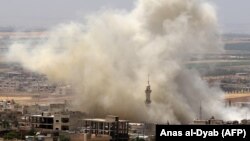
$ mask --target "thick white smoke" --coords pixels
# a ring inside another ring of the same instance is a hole
[[[219,118],[225,118],[229,112],[224,108],[222,100],[223,93],[218,89],[208,87],[206,83],[202,81],[196,72],[185,68],[185,62],[195,53],[203,54],[212,51],[221,51],[222,49],[219,45],[216,14],[214,8],[204,0],[138,0],[135,7],[132,11],[128,12],[116,10],[104,10],[87,17],[85,24],[75,23],[61,25],[51,31],[48,39],[44,39],[39,43],[34,46],[29,44],[12,44],[8,57],[13,61],[19,62],[26,68],[37,72],[46,74],[51,80],[68,82],[72,84],[77,96],[74,102],[76,108],[89,113],[94,116],[100,116],[108,114],[113,114],[127,119],[151,122],[173,122],[171,123],[189,122],[196,118],[199,112],[200,102],[202,102],[203,107],[203,116],[206,117],[214,115]],[[153,102],[149,107],[145,106],[145,95],[144,91],[146,87],[148,74],[150,74],[150,80],[152,91],[151,97]]]

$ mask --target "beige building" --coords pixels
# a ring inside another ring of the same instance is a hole
[[[93,133],[96,137],[99,136],[109,136],[111,137],[110,141],[128,141],[129,137],[128,135],[129,127],[129,121],[125,120],[119,120],[119,117],[115,116],[108,116],[104,119],[86,119],[82,120],[82,124],[83,132],[86,134],[93,135]]]
[[[47,113],[43,113],[40,115],[33,115],[29,116],[29,118],[28,122],[32,128],[38,129],[41,130],[49,130],[54,131],[52,130],[65,131],[69,131],[76,130],[79,125],[79,121],[82,117],[83,119],[84,114],[80,112],[75,112],[69,111],[71,112],[59,113],[55,114]]]

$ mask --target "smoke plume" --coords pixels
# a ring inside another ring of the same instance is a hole
[[[203,117],[205,118],[214,115],[218,118],[227,118],[229,111],[224,108],[222,97],[224,93],[216,88],[209,88],[196,71],[186,69],[185,62],[194,54],[203,54],[209,52],[219,52],[223,50],[219,43],[219,35],[217,29],[217,22],[215,10],[210,4],[203,0],[139,0],[135,3],[135,7],[132,11],[112,10],[103,10],[88,16],[84,23],[72,23],[59,25],[50,31],[48,38],[41,39],[41,42],[34,45],[28,43],[18,44],[13,44],[10,49],[8,57],[12,61],[19,62],[26,68],[33,71],[46,74],[50,80],[71,83],[77,96],[74,102],[75,108],[89,113],[94,116],[103,116],[107,114],[114,114],[126,119],[150,122],[160,122],[185,123],[189,122],[198,117],[200,104],[201,102],[203,106]],[[150,106],[145,106],[145,89],[147,84],[148,74],[150,74],[150,83],[152,90],[151,98],[152,102]]]

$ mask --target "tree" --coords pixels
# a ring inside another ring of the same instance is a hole
[[[2,137],[5,139],[9,139],[7,140],[16,139],[20,138],[20,136],[17,132],[13,131],[9,132]]]
[[[35,135],[35,131],[33,127],[32,129],[28,131],[27,135],[34,136]]]
[[[64,135],[60,135],[59,138],[60,141],[70,141],[70,138]]]

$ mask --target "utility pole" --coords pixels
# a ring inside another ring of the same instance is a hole
[[[200,121],[202,118],[202,102],[200,101],[199,116]]]

